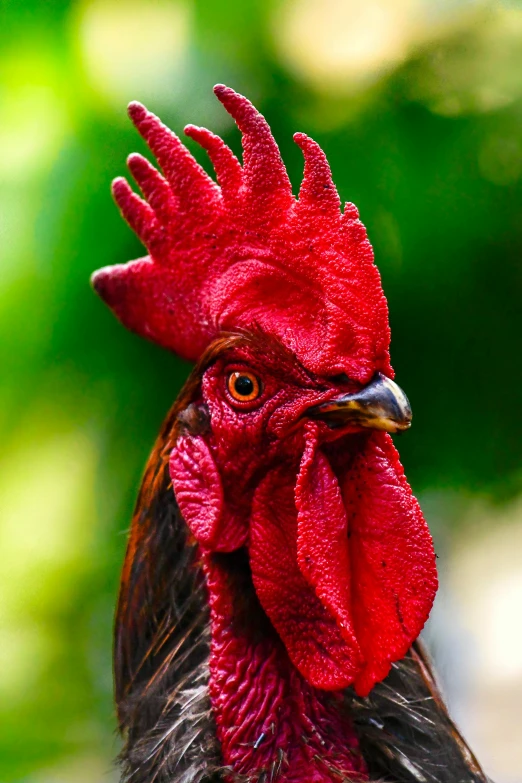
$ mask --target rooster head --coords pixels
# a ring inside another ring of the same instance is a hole
[[[145,198],[140,198],[121,177],[113,183],[114,196],[124,216],[148,249],[146,258],[100,270],[92,277],[95,289],[127,327],[198,364],[168,454],[172,484],[181,513],[203,554],[247,551],[255,594],[295,668],[313,687],[333,691],[352,684],[364,696],[409,649],[428,617],[437,587],[435,557],[429,531],[407,481],[389,433],[409,428],[412,411],[390,368],[388,311],[371,246],[353,204],[342,208],[325,155],[316,143],[302,133],[294,136],[304,155],[304,177],[296,199],[268,124],[246,98],[221,85],[214,91],[242,132],[244,156],[242,166],[221,139],[205,129],[189,125],[185,132],[208,150],[219,184],[210,179],[175,135],[139,104],[130,104],[130,116],[158,160],[163,175],[140,155],[130,155],[128,165]]]

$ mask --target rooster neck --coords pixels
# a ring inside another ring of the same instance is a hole
[[[289,783],[338,783],[343,780],[367,780],[366,765],[360,752],[357,737],[343,697],[317,690],[304,680],[292,665],[285,650],[259,603],[252,583],[246,550],[226,555],[203,554],[203,565],[206,576],[211,610],[211,643],[209,691],[224,763],[249,780],[283,780]]]
[[[182,517],[173,493],[167,466],[176,418],[193,394],[189,385],[186,397],[180,398],[167,418],[145,473],[133,521],[122,577],[116,620],[114,658],[116,702],[124,743],[121,755],[122,783],[306,783],[324,783],[360,780],[367,765],[370,779],[404,783],[488,783],[485,776],[450,719],[434,683],[429,666],[417,644],[365,698],[356,697],[351,688],[332,694],[316,691],[299,676],[257,600],[245,551],[212,555],[200,552]]]

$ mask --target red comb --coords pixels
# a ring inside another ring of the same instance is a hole
[[[158,160],[163,176],[142,155],[130,155],[128,165],[145,198],[138,197],[122,177],[113,182],[113,193],[123,215],[150,253],[147,257],[126,264],[100,269],[92,278],[96,290],[128,328],[194,361],[220,331],[257,326],[278,337],[310,371],[323,375],[345,374],[364,383],[377,370],[390,376],[388,312],[367,234],[354,206],[348,203],[343,214],[325,155],[317,144],[302,133],[294,136],[305,158],[304,177],[297,200],[293,197],[289,179],[268,124],[247,99],[221,84],[214,91],[242,132],[243,166],[221,139],[206,129],[188,125],[184,132],[206,149],[215,169],[218,185],[208,176],[176,136],[140,104],[131,102],[128,114]]]

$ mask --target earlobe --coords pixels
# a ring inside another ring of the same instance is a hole
[[[209,448],[201,436],[182,435],[178,439],[170,456],[169,469],[174,491],[182,516],[196,539],[201,545],[211,549],[215,549],[223,508],[223,491],[220,476]]]
[[[221,477],[210,448],[203,437],[184,434],[178,438],[170,456],[169,467],[173,488],[180,511],[187,525],[198,542],[203,547],[213,551],[228,552],[239,548],[245,544],[249,528],[243,521],[227,511]]]

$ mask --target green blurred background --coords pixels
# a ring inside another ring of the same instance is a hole
[[[36,783],[109,781],[115,776],[111,761],[117,750],[111,690],[111,625],[126,532],[143,465],[163,417],[187,375],[188,365],[125,331],[90,290],[88,279],[94,269],[144,254],[110,199],[109,180],[125,172],[125,155],[145,147],[125,116],[129,99],[142,101],[180,134],[186,122],[210,126],[240,153],[239,135],[210,89],[222,81],[247,95],[269,119],[296,190],[302,173],[301,154],[291,140],[296,129],[312,134],[327,153],[341,197],[357,203],[374,246],[391,310],[392,356],[399,381],[413,402],[414,430],[397,442],[409,477],[436,534],[443,585],[429,634],[454,711],[490,772],[507,783],[521,780],[522,629],[521,312],[522,274],[522,5],[446,0],[132,0],[4,0],[0,5],[0,430],[0,780]],[[205,167],[204,154],[188,143]]]

